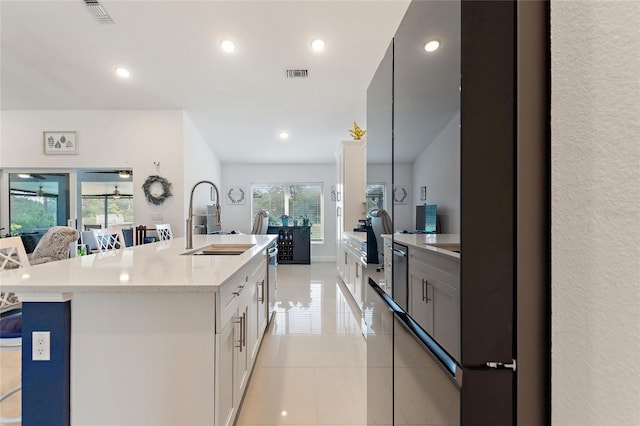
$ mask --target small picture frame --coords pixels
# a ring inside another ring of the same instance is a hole
[[[420,197],[421,201],[426,201],[427,197],[427,190],[426,186],[422,186],[420,189]]]
[[[78,154],[78,143],[77,132],[73,131],[45,131],[43,134],[43,139],[44,155],[70,154]]]

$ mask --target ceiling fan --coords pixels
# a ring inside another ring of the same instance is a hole
[[[21,189],[14,188],[10,188],[11,195],[17,195],[43,197],[53,197],[57,198],[59,194],[44,192],[43,188],[41,185],[37,191]]]
[[[121,178],[125,179],[133,176],[133,171],[131,170],[104,170],[102,171],[89,171],[86,173],[97,174],[106,174],[117,175]]]
[[[115,189],[111,192],[99,194],[92,194],[89,196],[94,197],[110,197],[114,199],[119,199],[123,197],[133,197],[133,194],[129,194],[123,193],[119,190],[118,185],[114,185]]]
[[[55,173],[38,174],[36,173],[19,173],[18,176],[23,179],[27,179],[31,178],[41,180],[46,180],[48,175],[49,176],[65,176],[65,174]]]

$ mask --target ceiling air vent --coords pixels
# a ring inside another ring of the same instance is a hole
[[[304,69],[287,69],[286,72],[286,77],[289,78],[307,78],[308,76],[308,70]]]
[[[115,23],[100,3],[96,0],[84,0],[84,2],[91,14],[101,23]]]

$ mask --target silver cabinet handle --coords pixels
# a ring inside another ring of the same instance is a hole
[[[422,288],[422,301],[424,302],[426,299],[428,303],[428,300],[426,296],[426,292],[425,279],[423,279],[421,280]]]
[[[265,280],[263,279],[259,285],[261,289],[261,293],[259,294],[262,295],[258,297],[258,301],[264,304],[264,288]]]
[[[243,312],[243,316],[235,318],[234,322],[237,324],[240,324],[240,334],[238,344],[236,347],[240,349],[240,352],[242,352],[243,343],[244,339],[244,326],[243,328],[244,322],[244,314]]]
[[[246,339],[247,335],[246,328],[246,311],[242,316],[242,329],[241,327],[242,333],[242,343],[246,348]]]

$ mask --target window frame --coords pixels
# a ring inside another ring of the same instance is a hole
[[[326,226],[325,217],[325,203],[324,199],[325,193],[324,191],[325,187],[324,182],[314,182],[251,182],[251,203],[250,208],[251,222],[254,218],[256,213],[254,211],[254,187],[259,186],[279,186],[283,189],[284,197],[284,214],[289,215],[290,208],[289,204],[290,198],[289,186],[318,186],[320,190],[319,201],[320,215],[320,234],[318,238],[311,238],[310,244],[324,244],[325,238],[325,230]]]

